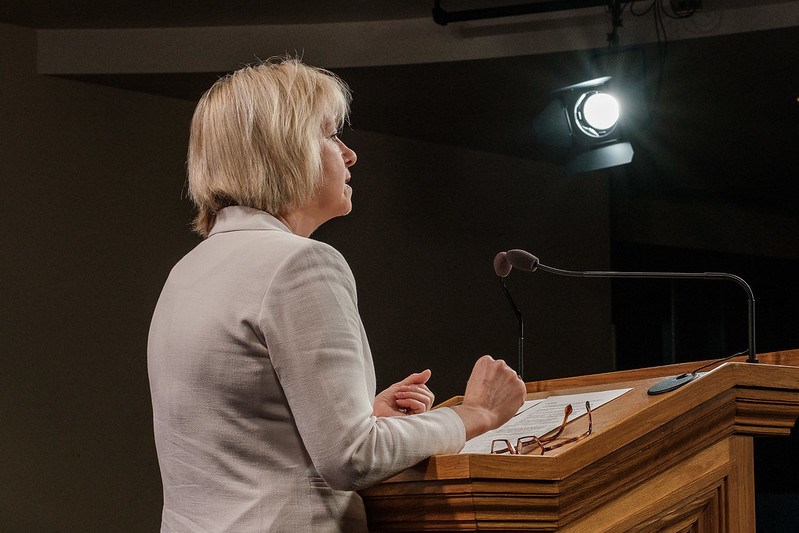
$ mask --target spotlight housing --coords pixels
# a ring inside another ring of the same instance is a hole
[[[574,174],[631,163],[634,153],[631,144],[624,141],[622,136],[623,110],[610,85],[611,77],[602,77],[572,85],[553,91],[551,103],[534,119],[534,129],[537,143],[549,149],[548,159],[565,165],[566,174]]]

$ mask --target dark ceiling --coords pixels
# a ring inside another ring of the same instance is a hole
[[[0,5],[0,22],[39,29],[184,27],[281,24],[311,24],[340,22],[392,20],[432,17],[432,9],[437,3],[441,9],[451,12],[500,7],[532,6],[536,9],[547,10],[560,7],[577,8],[597,5],[597,0],[441,0],[345,0],[328,1],[308,0],[238,0],[234,2],[223,2],[219,0],[197,0],[190,2],[168,2],[161,0],[82,0],[78,2],[55,2],[51,0],[5,0]],[[723,0],[724,7],[752,4],[750,0]],[[787,0],[758,0],[759,4],[781,3]],[[643,0],[644,8],[651,0]]]
[[[306,24],[379,20],[390,20],[431,17],[435,0],[343,0],[329,1],[307,0],[238,0],[234,2],[222,2],[218,0],[200,0],[189,2],[166,2],[162,0],[85,0],[75,3],[46,0],[5,0],[0,8],[0,22],[35,28],[124,28],[291,24]],[[552,3],[545,0],[514,1],[510,0],[444,0],[439,3],[442,9],[456,11],[519,4]],[[587,0],[566,0],[577,7]],[[596,3],[588,1],[588,6]]]
[[[310,0],[296,0],[289,2],[278,0],[240,0],[233,2],[221,2],[217,0],[201,0],[189,2],[166,2],[162,0],[85,0],[75,3],[46,0],[5,0],[0,8],[0,21],[34,28],[122,28],[175,27],[315,23],[399,19],[430,16],[433,0],[357,0],[326,2]]]

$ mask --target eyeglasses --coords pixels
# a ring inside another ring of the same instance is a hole
[[[530,454],[539,449],[541,455],[548,451],[558,448],[591,435],[593,422],[592,419],[592,412],[588,400],[585,405],[588,416],[588,427],[587,431],[575,437],[565,438],[559,437],[564,431],[569,417],[572,413],[573,409],[571,404],[567,404],[564,409],[564,417],[561,425],[540,437],[532,435],[518,438],[514,447],[508,439],[494,439],[491,444],[491,454],[506,454],[517,455]]]

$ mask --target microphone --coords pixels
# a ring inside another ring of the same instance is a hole
[[[503,278],[508,276],[512,268],[510,261],[507,256],[507,252],[499,252],[495,257],[493,262],[494,270],[498,277]]]
[[[542,264],[536,256],[524,250],[514,249],[506,252],[500,252],[494,259],[495,272],[502,278],[506,277],[513,268],[524,271],[533,272],[538,269],[553,274],[572,277],[619,278],[699,279],[704,280],[725,280],[734,282],[743,288],[747,295],[748,307],[748,354],[747,363],[758,363],[755,347],[755,302],[753,292],[747,282],[738,276],[726,273],[714,272],[691,273],[687,272],[660,272],[656,271],[646,272],[594,271],[578,271],[559,269]],[[674,390],[698,377],[696,372],[670,377],[652,386],[648,391],[650,395],[660,394]]]

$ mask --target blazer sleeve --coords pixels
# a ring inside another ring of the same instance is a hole
[[[266,341],[269,355],[305,446],[319,474],[330,487],[341,490],[358,490],[372,485],[434,454],[458,453],[465,443],[465,430],[461,419],[452,409],[444,408],[412,416],[379,418],[372,415],[373,392],[367,384],[374,379],[371,357],[357,306],[355,282],[347,263],[335,249],[317,241],[309,240],[302,248],[289,255],[282,263],[266,291],[261,308],[259,323]]]

